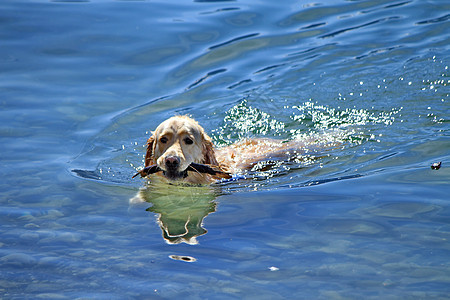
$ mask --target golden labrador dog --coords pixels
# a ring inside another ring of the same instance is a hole
[[[262,138],[258,139],[246,139],[226,147],[215,149],[211,139],[197,121],[187,116],[174,116],[161,123],[147,141],[147,150],[145,158],[145,167],[134,176],[140,175],[144,177],[153,174],[160,175],[172,181],[178,181],[195,184],[209,184],[225,178],[231,178],[231,175],[250,169],[259,162],[269,159],[287,159],[297,155],[305,146],[305,142],[296,140],[285,142],[279,140]]]

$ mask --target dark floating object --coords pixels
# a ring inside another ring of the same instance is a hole
[[[196,260],[196,258],[189,256],[170,255],[169,256],[170,258],[174,260],[178,260],[186,262],[195,262]]]
[[[436,170],[440,169],[441,165],[442,162],[437,162],[439,163],[433,163],[431,166],[432,169]]]
[[[228,179],[232,177],[231,175],[223,171],[219,168],[215,166],[208,165],[195,163],[191,163],[185,171],[187,177],[187,171],[191,171],[199,173],[204,173],[212,175],[216,175],[222,178],[224,178]],[[146,167],[137,172],[132,178],[134,178],[140,174],[142,178],[148,175],[156,173],[163,170],[156,165],[152,165],[147,167]]]

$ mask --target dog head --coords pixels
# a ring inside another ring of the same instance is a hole
[[[156,165],[163,170],[163,175],[170,179],[181,179],[187,177],[187,169],[191,163],[197,163],[213,165],[218,165],[215,155],[212,142],[209,136],[205,133],[203,128],[192,118],[185,116],[175,116],[165,121],[158,126],[147,142],[147,151],[145,159],[145,166]]]

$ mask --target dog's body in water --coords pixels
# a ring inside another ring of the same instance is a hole
[[[280,140],[264,138],[254,139],[245,139],[226,147],[215,148],[211,139],[197,121],[187,116],[174,116],[161,123],[147,141],[147,150],[145,158],[145,167],[134,176],[140,175],[143,177],[153,174],[165,177],[169,180],[194,184],[211,184],[219,180],[231,178],[232,175],[251,169],[259,162],[269,159],[289,159],[300,154],[305,147],[307,141],[293,140],[286,142]]]

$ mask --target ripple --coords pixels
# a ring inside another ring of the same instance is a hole
[[[259,35],[259,33],[251,33],[253,34],[248,34],[243,36],[237,37],[222,43],[215,45],[212,46],[208,49],[210,50],[234,43],[234,42],[246,39],[249,39],[255,37]]]
[[[378,23],[382,23],[400,19],[400,17],[394,16],[395,17],[391,17],[383,18],[369,22],[359,25],[351,27],[346,28],[332,32],[321,36],[319,37],[324,39],[334,37],[343,33],[359,29],[378,24]]]

